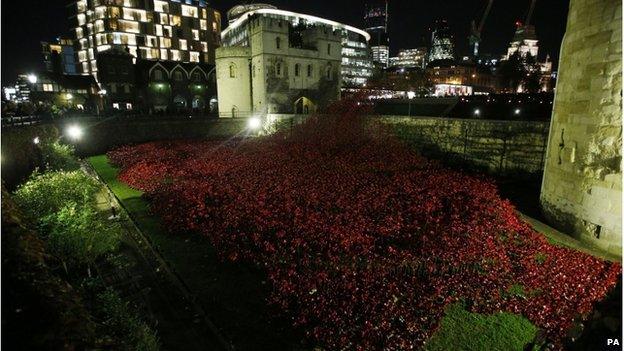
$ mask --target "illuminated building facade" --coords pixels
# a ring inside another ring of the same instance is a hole
[[[75,26],[74,31],[78,62],[78,72],[82,74],[92,74],[97,77],[97,54],[114,46],[128,48],[130,54],[140,59],[186,62],[201,62],[214,64],[214,49],[220,45],[220,13],[208,7],[204,0],[78,0],[71,5],[74,15]]]
[[[539,41],[536,34],[535,27],[532,25],[524,25],[519,22],[516,25],[516,30],[513,38],[508,48],[507,53],[503,55],[502,60],[508,60],[511,56],[517,52],[521,57],[526,58],[529,54],[537,61],[539,50]],[[537,62],[539,66],[540,82],[540,90],[543,92],[553,91],[552,63],[548,54],[544,62]],[[521,93],[525,91],[524,86],[519,86],[517,92]],[[533,67],[529,67],[529,70],[534,71]]]
[[[440,61],[440,65],[429,65],[427,68],[427,74],[430,80],[434,84],[436,96],[457,95],[469,95],[479,92],[488,93],[495,92],[499,89],[498,79],[490,70],[483,67],[472,64],[454,64],[456,63],[446,64]]]
[[[534,57],[537,57],[539,49],[538,42],[539,42],[536,35],[535,28],[533,25],[523,25],[517,22],[517,27],[513,38],[508,48],[507,53],[503,58],[505,60],[509,59],[510,56],[516,52],[518,52],[523,56],[529,54]]]
[[[428,59],[428,62],[432,62],[440,60],[455,60],[453,38],[451,34],[446,20],[440,20],[435,22],[435,26],[432,32],[431,46]]]
[[[365,22],[365,29],[371,36],[370,46],[372,55],[373,63],[382,68],[388,68],[390,50],[389,47],[388,22],[389,15],[388,8],[388,0],[376,0],[378,1],[368,3],[366,6],[366,10],[364,18]]]
[[[65,38],[58,38],[53,42],[42,42],[42,53],[46,71],[51,72],[59,72],[65,74],[77,74],[76,55],[74,48],[74,43],[71,39]]]
[[[424,68],[426,60],[427,54],[427,48],[421,47],[420,48],[410,49],[401,49],[396,57],[391,57],[389,61],[389,67],[404,68]]]
[[[373,74],[373,65],[369,45],[370,35],[366,32],[356,28],[333,21],[312,16],[277,9],[272,5],[253,4],[237,6],[228,11],[228,20],[230,24],[222,33],[223,46],[248,46],[249,36],[248,21],[245,17],[252,15],[257,15],[283,21],[284,26],[288,28],[290,24],[296,24],[303,23],[307,26],[318,25],[328,26],[331,31],[338,33],[341,43],[341,81],[342,87],[359,87],[364,85]]]
[[[342,72],[343,42],[345,31],[352,30],[341,24],[316,17],[268,8],[251,10],[231,23],[222,34],[224,46],[217,49],[216,58],[217,86],[220,117],[242,117],[250,114],[285,113],[307,114],[327,106],[340,98]]]

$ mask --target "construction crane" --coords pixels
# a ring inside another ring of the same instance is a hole
[[[537,0],[531,0],[530,6],[524,23],[519,21],[516,22],[516,26],[518,27],[522,27],[529,26],[533,15],[536,3]]]
[[[471,34],[469,38],[470,47],[472,48],[472,54],[475,59],[479,53],[479,47],[481,40],[481,33],[492,6],[494,0],[488,0],[488,3],[484,13],[478,26],[477,26],[475,21],[473,19],[471,26]]]

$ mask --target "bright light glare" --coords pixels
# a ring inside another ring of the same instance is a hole
[[[72,125],[67,128],[67,134],[70,138],[74,140],[78,140],[82,138],[83,134],[83,130],[78,126],[76,125]]]
[[[38,145],[40,142],[40,138],[38,137],[36,137],[33,139],[33,143],[36,145]]]
[[[70,93],[67,93],[66,95],[66,99],[71,100],[73,97],[74,96]]]
[[[475,115],[478,115],[482,112],[478,109],[475,109],[474,112]]]
[[[31,74],[27,76],[28,81],[32,84],[33,84],[37,83],[38,79],[37,75]]]
[[[107,94],[107,90],[103,89],[98,92],[100,95],[105,95]]]
[[[514,113],[517,115],[518,115],[522,112],[521,111],[518,107],[518,109],[515,109]]]
[[[255,117],[248,119],[248,127],[251,129],[258,129],[261,127],[262,123],[260,119],[260,118]]]
[[[408,99],[414,99],[416,95],[416,93],[412,91],[408,91],[410,92],[407,92]]]

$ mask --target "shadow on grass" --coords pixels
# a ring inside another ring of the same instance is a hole
[[[313,348],[303,343],[304,337],[302,333],[293,329],[286,319],[274,318],[275,312],[266,303],[266,298],[271,290],[264,273],[249,265],[238,263],[234,264],[220,259],[207,238],[193,233],[168,233],[158,218],[150,214],[148,201],[141,197],[141,192],[131,188],[117,180],[118,170],[109,165],[105,155],[89,158],[89,162],[116,195],[141,231],[148,237],[152,244],[189,288],[192,293],[225,338],[232,342],[236,350],[309,350]]]

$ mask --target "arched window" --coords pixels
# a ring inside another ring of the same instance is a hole
[[[278,37],[276,39],[276,47],[278,50],[281,49],[281,39],[282,38]]]
[[[310,63],[307,67],[307,77],[312,77],[312,73],[313,69],[311,64]]]
[[[294,68],[295,69],[295,73],[294,71],[296,77],[298,77],[300,74],[300,65],[301,64],[297,63]]]
[[[156,69],[155,71],[154,69],[154,79],[157,80],[163,80],[163,73],[160,69]]]
[[[193,75],[193,81],[197,82],[201,81],[201,76],[199,72],[195,72]]]
[[[281,63],[278,62],[276,65],[276,74],[278,77],[282,75],[282,67]]]
[[[178,81],[182,81],[183,79],[183,75],[181,71],[178,70],[174,72],[174,80]]]
[[[232,63],[231,63],[229,67],[229,74],[230,78],[236,78],[236,65]]]
[[[326,68],[326,78],[327,80],[331,80],[332,78],[332,68],[331,64],[328,64]]]

